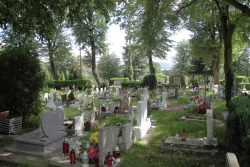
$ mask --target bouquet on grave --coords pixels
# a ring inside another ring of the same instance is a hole
[[[89,101],[86,106],[86,109],[89,111],[93,111],[94,109],[94,102],[92,101],[93,102]]]
[[[98,159],[98,132],[97,132],[93,134],[92,134],[90,138],[91,146],[89,147],[88,154],[89,159],[91,163],[93,163],[97,160],[95,159]]]
[[[197,105],[196,109],[199,115],[200,114],[206,114],[206,109],[211,109],[211,107],[206,104],[206,100],[200,99],[198,101],[198,107]]]

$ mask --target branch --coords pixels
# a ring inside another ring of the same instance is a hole
[[[190,3],[183,5],[185,6],[180,6],[178,11],[177,9],[176,15],[178,15],[180,11],[184,9],[193,4],[196,0],[191,1]]]
[[[235,0],[226,0],[226,1],[236,8],[240,10],[241,10],[242,14],[247,15],[249,18],[250,16],[250,8],[247,6],[242,4]]]

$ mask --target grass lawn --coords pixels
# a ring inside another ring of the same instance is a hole
[[[150,113],[153,115],[153,119],[157,121],[156,127],[152,135],[147,144],[146,144],[139,140],[126,152],[121,153],[124,160],[124,164],[123,162],[122,167],[169,167],[190,167],[207,167],[211,165],[215,165],[216,167],[225,166],[225,160],[224,141],[225,127],[220,127],[214,126],[214,136],[217,137],[219,145],[219,155],[213,158],[209,157],[196,157],[184,155],[180,155],[164,154],[159,153],[159,147],[165,140],[169,136],[174,136],[177,131],[181,132],[182,129],[185,128],[187,132],[187,137],[198,138],[203,138],[206,134],[206,124],[183,122],[177,121],[175,120],[184,114],[181,112],[160,112],[155,110]],[[167,100],[173,103],[176,101],[179,102],[184,103],[185,99],[180,98],[176,100]]]

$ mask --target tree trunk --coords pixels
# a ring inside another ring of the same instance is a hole
[[[225,81],[225,94],[227,108],[231,99],[234,76],[232,68],[232,39],[233,33],[235,29],[235,25],[228,22],[228,17],[224,15],[224,16],[221,17],[222,21],[222,27],[224,43],[224,63]]]
[[[218,56],[214,56],[213,59],[212,63],[211,68],[213,74],[214,80],[214,84],[219,85],[219,81],[220,69],[220,58]]]
[[[92,64],[92,72],[98,86],[99,88],[101,85],[101,83],[99,75],[97,71],[96,64],[96,48],[93,37],[91,35],[90,38],[91,44],[91,48]]]
[[[49,60],[51,68],[51,72],[54,80],[59,80],[59,78],[56,71],[55,65],[53,59],[54,58],[49,57]]]
[[[152,55],[152,51],[149,51],[148,55],[149,63],[150,74],[156,75],[155,74],[155,70],[153,64]]]
[[[98,86],[99,88],[101,85],[101,81],[99,75],[97,71],[96,62],[96,48],[94,36],[94,28],[90,27],[89,30],[89,36],[91,48],[92,65],[92,72]],[[88,19],[91,24],[93,22],[92,18],[93,16],[92,11],[89,10],[88,13]]]

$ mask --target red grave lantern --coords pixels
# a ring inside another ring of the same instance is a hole
[[[119,148],[117,145],[114,149],[113,154],[114,159],[115,157],[115,162],[118,163],[116,162],[120,162],[120,153]]]
[[[75,164],[75,152],[73,148],[70,152],[70,164]]]
[[[63,154],[66,155],[69,153],[69,144],[67,139],[66,137],[63,143]]]

